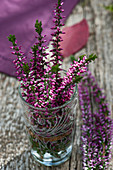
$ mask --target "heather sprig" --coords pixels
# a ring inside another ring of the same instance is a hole
[[[31,58],[30,69],[35,76],[35,80],[39,79],[46,74],[46,70],[45,66],[48,67],[49,67],[47,62],[44,60],[47,59],[48,52],[47,54],[46,51],[47,48],[44,43],[47,41],[43,39],[46,35],[43,36],[42,33],[43,29],[42,28],[42,24],[41,20],[40,23],[37,19],[35,25],[35,26],[35,31],[37,32],[38,36],[34,37],[38,40],[32,48],[31,46],[32,51],[30,53],[32,54]]]
[[[84,170],[92,170],[90,169],[97,170],[104,170],[108,168],[109,161],[110,157],[110,150],[112,142],[113,132],[113,122],[109,116],[110,116],[110,111],[106,102],[106,98],[99,87],[94,78],[91,74],[90,72],[87,72],[78,87],[79,95],[80,106],[82,113],[83,126],[82,127],[82,135],[81,140],[82,138],[83,167]],[[95,109],[94,111],[94,104],[96,103]]]
[[[57,85],[58,87],[60,82],[59,79],[60,78],[59,71],[61,70],[60,66],[62,65],[62,61],[63,61],[61,53],[62,48],[60,46],[60,42],[63,41],[61,37],[61,34],[65,34],[63,33],[65,32],[61,31],[60,27],[64,25],[64,24],[61,23],[61,20],[65,17],[61,15],[63,14],[62,13],[65,11],[62,9],[63,2],[60,1],[62,0],[58,0],[58,4],[56,4],[55,9],[53,12],[54,12],[54,17],[53,21],[54,25],[51,29],[55,31],[50,35],[52,35],[52,39],[49,41],[53,42],[51,44],[53,47],[53,49],[49,51],[52,52],[51,58],[51,62],[53,63],[52,69],[51,71],[55,73],[56,80],[55,85],[57,89]]]
[[[45,48],[44,42],[45,44],[46,40],[44,40],[44,37],[47,35],[42,36],[42,31],[43,31],[42,27],[42,23],[40,20],[40,23],[37,19],[35,25],[35,26],[35,31],[37,32],[38,36],[35,37],[39,40],[37,41],[33,47],[31,47],[32,51],[32,53],[31,51],[32,56],[31,60],[32,64],[31,70],[34,70],[36,75],[36,80],[38,77],[37,78],[37,73],[38,73],[40,77],[38,78],[42,77],[45,72],[45,67],[44,69],[45,65],[49,64],[46,61],[45,63],[45,59],[47,59],[47,55],[49,54],[44,51],[48,48],[46,46]]]
[[[19,80],[21,81],[22,80],[22,76],[20,75],[25,74],[27,74],[28,76],[29,72],[29,67],[27,62],[26,64],[26,57],[22,51],[21,50],[21,46],[17,46],[17,41],[15,35],[11,35],[11,33],[8,38],[11,43],[12,41],[13,46],[9,47],[12,49],[13,49],[12,54],[17,56],[17,58],[13,60],[13,62],[15,65],[16,70],[17,70],[16,74],[17,74]]]

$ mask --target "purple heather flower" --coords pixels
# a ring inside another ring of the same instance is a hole
[[[21,81],[21,87],[23,90],[22,94],[28,103],[36,107],[52,108],[53,107],[59,106],[65,103],[70,99],[73,94],[73,90],[76,82],[77,83],[78,83],[82,77],[82,73],[86,72],[88,63],[96,58],[95,56],[89,59],[89,62],[85,55],[77,61],[74,62],[64,77],[61,77],[61,73],[62,71],[61,67],[63,59],[62,59],[60,43],[62,39],[60,35],[65,33],[59,28],[64,25],[61,23],[63,18],[62,14],[64,10],[62,8],[63,2],[59,1],[58,0],[58,4],[56,4],[54,12],[54,25],[52,28],[53,31],[52,36],[52,40],[51,38],[53,49],[49,52],[52,52],[51,59],[50,57],[50,62],[45,61],[48,57],[48,53],[45,52],[47,48],[44,43],[47,41],[45,39],[44,41],[45,35],[42,35],[42,23],[37,20],[36,19],[35,29],[38,34],[39,35],[35,36],[37,40],[32,48],[31,46],[31,52],[30,50],[31,58],[29,62],[27,62],[27,58],[21,50],[21,46],[17,46],[17,41],[14,35],[10,35],[9,37],[9,41],[11,41],[13,45],[11,48],[13,50],[12,54],[17,55],[17,58],[13,61],[15,65],[18,80]],[[102,109],[105,111],[106,109],[107,108]]]
[[[110,155],[110,148],[112,140],[113,130],[113,122],[109,116],[110,112],[106,103],[105,98],[99,87],[95,81],[94,77],[92,76],[90,72],[87,72],[84,76],[83,80],[81,82],[78,88],[79,92],[80,108],[81,106],[83,124],[82,129],[82,138],[81,136],[82,142],[83,164],[83,169],[89,168],[96,169],[107,169],[108,167]],[[94,102],[97,102],[98,106],[97,110],[93,112],[92,104],[96,103]],[[90,88],[88,85],[90,81]],[[92,95],[93,99],[92,101],[91,96]],[[93,103],[91,102],[94,101]],[[91,91],[91,95],[90,94]]]

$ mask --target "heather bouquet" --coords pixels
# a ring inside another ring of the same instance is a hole
[[[53,22],[53,26],[51,29],[53,30],[51,41],[53,48],[49,53],[46,52],[47,46],[45,46],[45,35],[43,35],[43,30],[41,21],[36,20],[35,26],[36,36],[37,41],[31,49],[30,53],[32,58],[28,61],[28,59],[22,51],[20,46],[17,45],[17,41],[15,35],[11,35],[7,38],[12,42],[13,46],[11,46],[12,52],[15,56],[17,56],[13,62],[14,62],[16,69],[17,77],[20,82],[19,93],[24,110],[23,113],[25,120],[27,130],[31,145],[32,150],[32,154],[38,162],[48,166],[57,165],[67,160],[71,154],[74,136],[75,120],[77,97],[77,83],[83,78],[82,74],[87,71],[87,65],[96,58],[96,55],[91,54],[91,55],[87,57],[84,55],[80,56],[78,60],[73,62],[73,63],[67,72],[62,69],[63,56],[61,55],[61,51],[60,42],[63,41],[61,35],[65,33],[61,29],[63,16],[62,15],[63,11],[64,11],[62,7],[63,3],[61,0],[58,0],[58,3],[55,5]]]

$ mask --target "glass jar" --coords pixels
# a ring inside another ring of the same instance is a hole
[[[68,160],[71,154],[73,145],[75,131],[76,115],[77,95],[77,87],[75,84],[74,92],[70,100],[61,106],[52,108],[51,109],[43,108],[38,108],[33,106],[26,102],[21,93],[21,89],[19,86],[19,93],[20,99],[22,106],[23,109],[22,114],[24,117],[26,128],[26,129],[31,146],[31,152],[36,161],[47,166],[55,166],[60,164]]]

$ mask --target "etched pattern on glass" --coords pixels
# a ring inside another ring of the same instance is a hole
[[[74,140],[75,122],[76,112],[77,96],[75,96],[72,101],[62,107],[58,107],[53,109],[44,109],[36,108],[32,107],[25,102],[21,101],[22,103],[23,109],[23,113],[26,126],[27,134],[29,138],[32,150],[31,151],[33,156],[39,159],[42,164],[42,161],[46,161],[51,162],[51,161],[56,162],[60,159],[63,159],[67,155],[71,154],[73,141]]]

